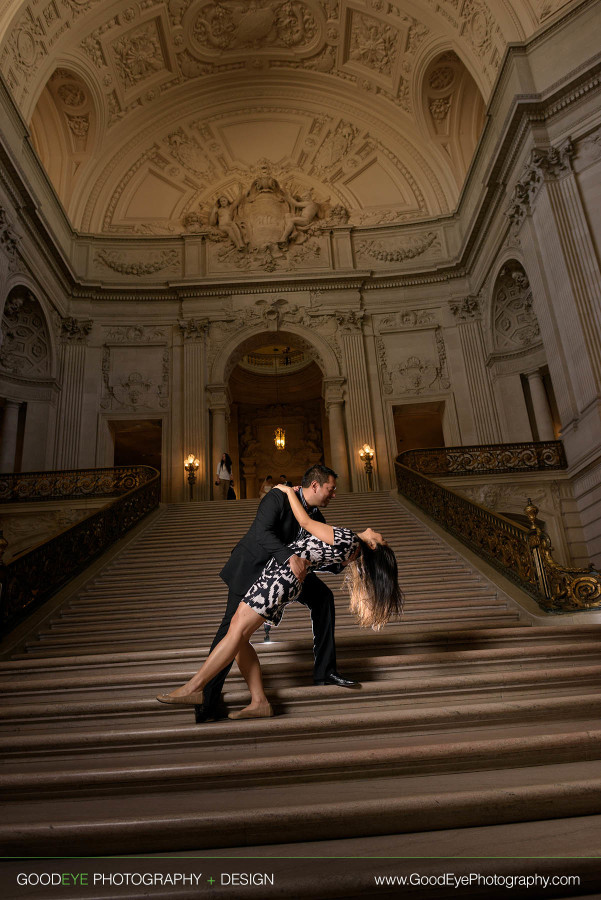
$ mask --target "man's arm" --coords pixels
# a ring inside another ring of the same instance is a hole
[[[291,548],[284,543],[277,533],[277,529],[280,522],[286,501],[283,493],[272,489],[266,495],[259,505],[256,516],[255,538],[261,547],[281,565],[285,564],[293,554]]]

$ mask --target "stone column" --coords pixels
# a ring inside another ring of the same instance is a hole
[[[359,491],[370,491],[370,485],[358,452],[366,442],[375,448],[375,439],[362,325],[363,313],[351,312],[337,314],[340,338],[345,364],[347,390],[346,413],[351,471],[353,489]],[[374,490],[379,491],[378,460],[374,457],[372,481]]]
[[[541,372],[538,370],[527,374],[533,410],[539,441],[550,441],[555,439],[553,421],[545,389]]]
[[[574,494],[583,518],[583,529],[590,557],[597,565],[601,564],[601,537],[598,520],[590,517],[590,511],[601,502],[601,324],[601,270],[572,164],[575,148],[570,140],[554,147],[532,150],[530,159],[514,189],[508,215],[524,252],[524,264],[533,290],[533,305],[540,327],[560,417],[563,439],[571,471]],[[581,468],[587,472],[580,477]]]
[[[228,442],[229,398],[227,384],[209,384],[207,388],[212,421],[212,465],[210,476],[214,496],[215,492],[215,481],[217,468],[223,453],[228,451]]]
[[[79,448],[81,428],[82,406],[84,391],[84,370],[87,339],[93,324],[92,320],[80,321],[70,317],[62,319],[60,326],[61,354],[60,375],[61,391],[57,419],[58,425],[55,449],[55,469],[76,469],[79,464]]]
[[[456,320],[470,396],[472,410],[477,437],[477,443],[482,444],[497,443],[502,441],[501,430],[489,371],[486,365],[486,354],[482,332],[480,302],[477,297],[469,296],[460,301],[451,301],[450,308]]]
[[[331,466],[338,474],[337,485],[339,493],[347,492],[349,488],[348,452],[346,439],[344,417],[344,389],[345,379],[341,377],[324,379],[323,388],[323,394],[329,423]]]
[[[204,389],[204,376],[206,345],[206,335],[209,327],[208,320],[191,320],[179,320],[179,326],[183,339],[183,442],[184,456],[193,453],[198,459],[200,464],[196,477],[198,495],[204,499],[210,499],[211,493],[212,473],[207,471],[210,466],[207,459],[206,447],[208,442],[207,429],[206,395]],[[182,462],[181,471],[185,475]]]
[[[573,145],[569,141],[558,147],[532,151],[530,161],[514,190],[509,216],[522,244],[527,272],[533,291],[534,307],[540,326],[560,415],[563,436],[572,459],[588,454],[590,446],[581,446],[583,432],[588,432],[587,442],[601,443],[601,418],[598,411],[601,393],[601,272],[572,167]],[[582,428],[584,417],[590,421]]]
[[[2,430],[0,436],[0,472],[5,473],[10,473],[14,472],[15,459],[17,447],[18,427],[19,410],[21,405],[18,401],[6,400],[5,402],[2,425]]]

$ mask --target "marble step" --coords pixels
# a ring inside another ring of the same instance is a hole
[[[270,700],[279,715],[316,705],[327,715],[327,706],[341,710],[348,706],[364,707],[373,703],[406,704],[418,701],[441,702],[442,697],[451,702],[460,698],[486,697],[531,696],[536,693],[540,696],[559,695],[597,686],[601,675],[601,665],[573,665],[535,670],[525,669],[429,675],[412,674],[363,684],[358,689],[344,690],[337,687],[308,685],[288,687],[274,685],[270,690]],[[20,723],[31,724],[35,720],[48,722],[48,727],[57,727],[70,720],[76,722],[82,717],[108,718],[141,715],[155,717],[180,714],[180,710],[156,702],[153,694],[167,692],[181,683],[181,677],[170,681],[157,676],[156,689],[149,685],[102,690],[99,698],[93,690],[77,692],[78,699],[30,701],[25,697],[18,702],[8,702],[2,706],[2,732]],[[232,709],[239,708],[248,702],[248,691],[227,690],[227,700]]]
[[[0,750],[5,760],[44,760],[51,766],[53,757],[59,756],[76,764],[87,757],[107,758],[135,747],[137,752],[166,753],[169,760],[174,753],[190,747],[194,754],[209,753],[213,759],[217,747],[222,755],[235,756],[243,753],[276,752],[285,745],[314,744],[322,748],[328,744],[345,746],[350,739],[360,742],[386,740],[406,740],[411,737],[425,735],[441,744],[445,740],[467,732],[480,733],[493,729],[515,729],[540,723],[543,728],[569,731],[575,722],[589,722],[596,730],[601,712],[601,692],[593,686],[590,690],[563,697],[551,696],[509,700],[494,698],[481,702],[446,702],[442,705],[413,704],[407,707],[379,709],[374,703],[371,708],[323,716],[316,705],[307,709],[304,715],[294,714],[262,720],[240,720],[234,724],[227,719],[192,727],[190,711],[175,712],[162,727],[150,723],[146,728],[115,721],[111,727],[99,729],[82,719],[78,730],[36,733],[26,733],[18,728],[12,733],[0,735]]]
[[[92,766],[81,760],[69,759],[64,766],[57,760],[38,763],[35,771],[29,766],[5,766],[0,779],[0,788],[4,801],[53,795],[64,797],[145,791],[169,791],[185,786],[189,791],[225,788],[229,791],[273,784],[276,765],[278,789],[285,784],[306,784],[325,780],[333,782],[393,776],[399,778],[433,772],[439,776],[447,773],[538,765],[543,757],[546,765],[598,761],[601,757],[601,723],[573,723],[571,733],[540,733],[540,728],[522,729],[522,734],[508,733],[476,737],[472,734],[448,736],[443,744],[422,737],[404,745],[389,746],[382,735],[370,745],[364,740],[361,747],[353,746],[353,741],[339,742],[336,747],[303,746],[302,752],[293,744],[281,745],[276,753],[264,755],[263,748],[252,758],[216,760],[198,752],[179,753],[174,761],[153,762],[138,755],[115,755],[103,764],[97,759]]]
[[[185,786],[164,792],[143,792],[104,797],[22,799],[5,803],[0,839],[4,855],[92,855],[163,852],[249,845],[285,843],[310,840],[335,840],[366,836],[479,826],[571,816],[598,816],[601,812],[601,762],[594,760],[467,772],[362,778],[359,772],[353,781],[351,798],[347,779],[278,784],[276,763],[269,785],[250,785],[243,790],[211,789],[198,792]]]

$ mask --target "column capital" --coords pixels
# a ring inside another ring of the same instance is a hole
[[[323,381],[322,395],[325,401],[326,409],[328,413],[331,406],[335,404],[339,405],[344,403],[344,397],[346,382],[346,378],[339,376],[335,376],[328,378],[324,378]]]
[[[231,398],[228,385],[224,383],[214,383],[206,386],[206,390],[209,404],[210,411],[217,411],[221,410],[227,413],[231,402]]]
[[[479,297],[475,295],[469,295],[460,300],[453,300],[449,301],[449,308],[453,314],[458,323],[461,323],[481,318],[481,302]]]
[[[182,319],[178,320],[178,325],[183,337],[184,341],[201,341],[208,334],[210,327],[210,322],[208,318],[198,319],[191,318],[186,320]]]
[[[525,216],[532,211],[532,205],[542,185],[547,182],[556,181],[573,171],[572,166],[572,159],[575,153],[573,142],[569,139],[560,145],[543,148],[535,148],[531,150],[530,159],[526,164],[519,179],[514,187],[508,209],[506,214],[514,226],[519,227]]]
[[[60,320],[60,337],[63,342],[74,343],[85,343],[93,325],[93,320],[78,320],[73,317],[65,317]]]

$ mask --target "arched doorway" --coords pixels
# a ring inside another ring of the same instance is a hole
[[[240,497],[256,497],[266,475],[272,475],[275,483],[282,476],[294,483],[299,483],[303,473],[312,464],[330,457],[329,436],[323,398],[323,379],[321,371],[308,351],[299,347],[293,336],[286,334],[267,334],[253,339],[254,347],[243,354],[231,372],[229,383],[231,402],[229,433],[229,447],[239,472]]]
[[[345,490],[348,484],[348,463],[341,382],[343,378],[329,371],[335,364],[329,359],[325,361],[319,349],[295,329],[255,330],[231,349],[228,357],[221,362],[220,381],[209,385],[214,464],[226,449],[232,458],[234,480],[238,497],[249,498],[258,496],[260,486],[267,475],[272,475],[276,484],[281,475],[297,484],[306,469],[316,462],[324,462],[338,472],[340,489]],[[284,431],[283,446],[276,447],[275,433],[278,428]],[[337,381],[338,397],[332,398],[332,381]]]

